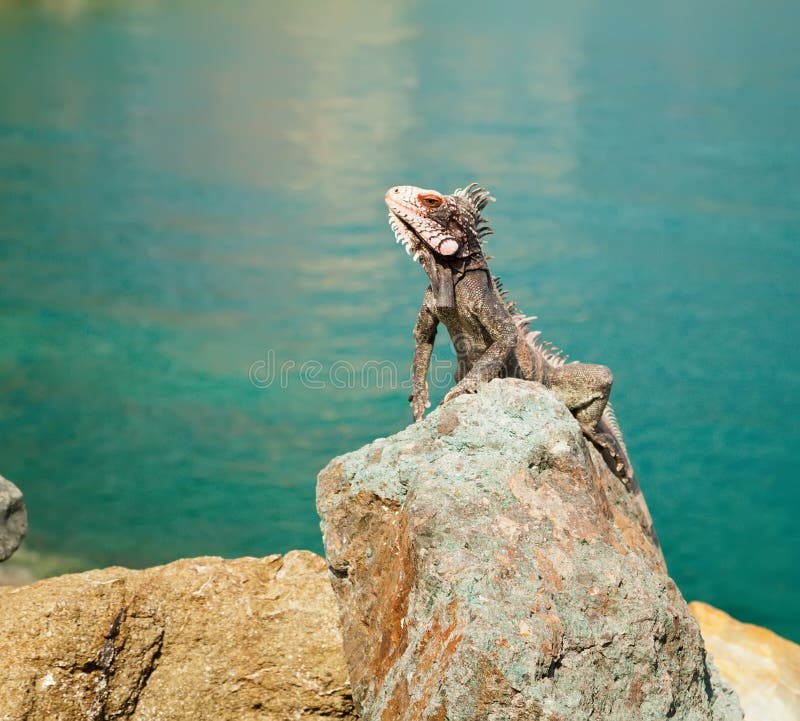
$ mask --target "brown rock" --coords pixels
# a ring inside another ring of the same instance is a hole
[[[704,603],[693,601],[688,606],[698,621],[707,649],[712,656],[722,678],[732,686],[738,695],[748,721],[800,721],[800,646],[762,627],[739,622],[724,612]]]
[[[112,568],[44,580],[29,586],[0,589],[0,718],[4,721],[96,721],[118,719],[157,721],[280,721],[354,718],[342,653],[338,616],[323,560],[310,552],[294,551],[286,555],[243,559],[196,558],[142,571]]]

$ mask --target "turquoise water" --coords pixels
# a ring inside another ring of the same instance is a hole
[[[412,349],[411,330],[426,280],[392,241],[381,197],[386,187],[403,182],[448,190],[478,179],[494,191],[494,267],[524,311],[539,314],[544,334],[578,358],[607,363],[615,371],[617,409],[673,575],[684,593],[800,641],[799,489],[795,452],[800,446],[800,335],[796,316],[800,299],[800,57],[796,3],[688,2],[653,5],[637,2],[507,3],[500,10],[460,3],[79,2],[0,3],[0,471],[25,489],[32,521],[28,548],[67,566],[150,565],[190,554],[257,555],[300,547],[322,550],[313,500],[316,472],[333,456],[400,429],[409,421],[405,389],[346,374],[372,360],[396,363],[404,377]],[[272,360],[296,364],[267,388],[257,387]],[[339,367],[345,374],[316,387]]]

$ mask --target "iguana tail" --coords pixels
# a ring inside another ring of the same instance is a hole
[[[626,446],[613,409],[608,402],[598,425],[598,430],[607,434],[614,442],[617,459],[612,458],[609,452],[601,452],[612,471],[631,488],[635,488],[638,484],[629,458]],[[617,463],[620,459],[623,464],[622,469],[618,469]]]

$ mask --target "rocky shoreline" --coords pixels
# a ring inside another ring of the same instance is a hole
[[[7,721],[128,719],[132,721],[342,719],[370,721],[578,721],[582,719],[733,721],[785,721],[800,719],[800,647],[761,628],[745,625],[702,603],[686,604],[667,573],[642,493],[621,483],[584,439],[572,416],[542,386],[504,379],[440,408],[420,423],[334,460],[320,473],[317,496],[328,560],[303,550],[259,559],[196,558],[138,571],[112,567],[0,589],[0,719]],[[7,549],[24,536],[24,507],[18,489],[5,482],[5,518],[14,522],[0,528]]]
[[[256,721],[358,719],[347,675],[338,610],[324,559],[306,551],[257,559],[195,558],[141,571],[111,568],[46,579],[27,586],[0,588],[0,666],[6,670],[0,683],[0,717],[9,721],[81,721],[104,718],[183,721]],[[736,691],[748,721],[796,721],[800,716],[800,647],[762,628],[738,622],[714,608],[694,601],[689,607],[699,622],[705,643],[722,677]],[[121,609],[127,609],[114,637],[109,633]],[[117,650],[110,665],[108,652],[110,640]]]

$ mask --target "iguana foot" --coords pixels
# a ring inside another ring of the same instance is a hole
[[[462,394],[469,393],[476,393],[478,389],[479,384],[477,380],[469,378],[464,378],[451,389],[445,396],[441,403],[442,406]]]
[[[612,469],[621,478],[627,478],[630,471],[626,466],[625,460],[620,454],[616,441],[612,435],[600,430],[582,425],[582,430],[584,434],[598,449],[604,457],[605,456],[612,461]]]
[[[423,417],[426,409],[430,407],[429,397],[427,387],[425,387],[411,394],[408,398],[412,411],[414,422],[420,421]]]

